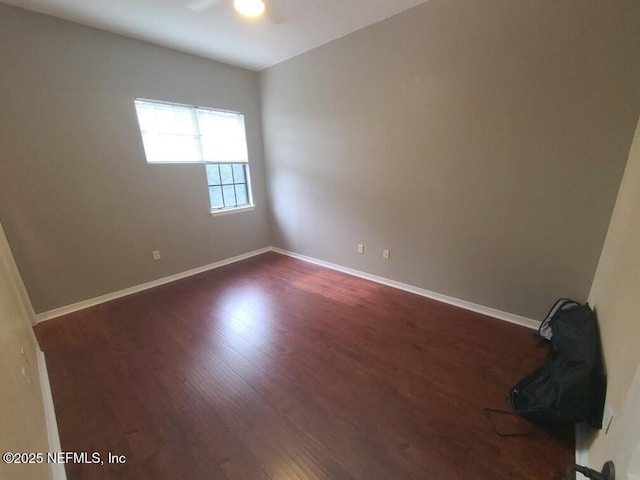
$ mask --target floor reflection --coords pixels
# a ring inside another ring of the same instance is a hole
[[[219,341],[223,342],[240,356],[247,358],[256,358],[258,353],[268,354],[273,334],[273,324],[269,298],[267,294],[259,288],[249,287],[243,287],[222,298],[218,305],[217,312],[218,319],[215,331]]]

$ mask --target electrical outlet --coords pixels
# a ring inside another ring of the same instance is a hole
[[[603,413],[602,428],[602,429],[606,435],[608,432],[614,415],[612,407],[610,404],[607,404]]]
[[[364,254],[364,245],[362,244],[358,244],[357,247],[357,253],[360,254]]]
[[[155,260],[159,260],[161,258],[160,255],[160,251],[158,250],[156,250],[152,252],[153,259]]]
[[[383,249],[382,253],[383,259],[389,259],[390,257],[390,250],[388,249]]]

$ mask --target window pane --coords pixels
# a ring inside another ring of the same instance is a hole
[[[185,106],[143,101],[136,100],[135,103],[140,127],[143,133],[155,133],[157,134],[168,133],[180,135],[197,135],[198,131],[195,113],[191,107]]]
[[[219,166],[216,164],[206,164],[206,170],[208,185],[220,185],[221,183],[220,179]]]
[[[209,192],[210,198],[211,208],[221,208],[224,206],[222,192],[222,187],[218,186],[209,187]]]
[[[227,112],[203,109],[197,109],[197,116],[202,145],[203,154],[205,161],[216,162],[246,162],[248,157],[247,150],[245,128],[243,115],[238,113]]]
[[[233,164],[232,168],[233,168],[234,183],[246,183],[245,176],[245,168],[244,164]]]
[[[247,193],[247,189],[245,184],[240,184],[242,185],[235,185],[235,190],[237,202],[237,205],[245,205],[249,203]]]
[[[225,207],[231,207],[236,206],[235,192],[234,189],[233,185],[229,185],[231,186],[222,186],[223,192],[224,203]]]
[[[136,100],[135,105],[147,162],[202,162],[202,154],[195,110],[191,107]]]
[[[233,184],[232,167],[230,164],[221,164],[220,167],[220,172],[222,183],[223,184]]]
[[[201,157],[199,149],[197,137],[183,135],[161,134],[143,134],[143,141],[147,162],[199,162]]]

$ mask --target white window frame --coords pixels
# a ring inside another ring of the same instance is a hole
[[[246,138],[246,128],[244,122],[244,115],[240,112],[177,103],[143,98],[134,98],[134,104],[138,121],[146,162],[154,165],[169,164],[205,164],[205,178],[209,200],[211,216],[217,216],[246,211],[250,211],[255,209],[252,193],[248,149]],[[208,112],[218,114],[230,114],[242,123],[242,136],[236,138],[235,151],[231,142],[233,158],[226,159],[223,153],[220,157],[220,149],[213,144],[214,155],[219,155],[215,161],[207,160],[204,153],[203,140],[205,135],[202,131],[201,123],[199,119],[198,112],[204,113]],[[234,182],[234,197],[239,191],[235,189],[235,185],[246,185],[246,195],[248,203],[234,206],[217,208],[211,207],[212,200],[206,165],[244,165],[244,182]],[[173,133],[169,131],[155,131],[149,132],[143,129],[139,106],[144,105],[164,105],[170,107],[176,107],[184,113],[188,110],[191,114],[191,123],[186,127],[192,127],[192,133]],[[192,152],[196,152],[193,157],[185,160],[161,160],[150,158],[153,153],[153,147],[158,147],[149,143],[149,138],[159,134],[173,135],[186,137]],[[193,137],[189,143],[188,137]]]
[[[248,203],[231,207],[211,208],[210,211],[211,216],[218,216],[245,211],[250,211],[255,209],[251,187],[250,171],[248,162],[244,163],[236,162],[235,165],[244,165],[244,170],[245,182],[238,182],[238,184],[246,184],[247,197]],[[227,163],[211,162],[206,162],[207,165],[231,165]],[[207,177],[207,189],[211,188],[208,182],[208,174]],[[234,187],[237,183],[233,183]]]

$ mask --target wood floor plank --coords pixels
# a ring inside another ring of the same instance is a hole
[[[573,439],[537,430],[529,437],[499,438],[486,417],[483,406],[504,408],[508,388],[543,361],[546,354],[527,329],[273,253],[267,254],[39,324],[35,331],[47,360],[63,449],[127,455],[126,465],[67,465],[69,480],[118,479],[218,479],[222,480],[403,479],[560,479],[573,454]]]

